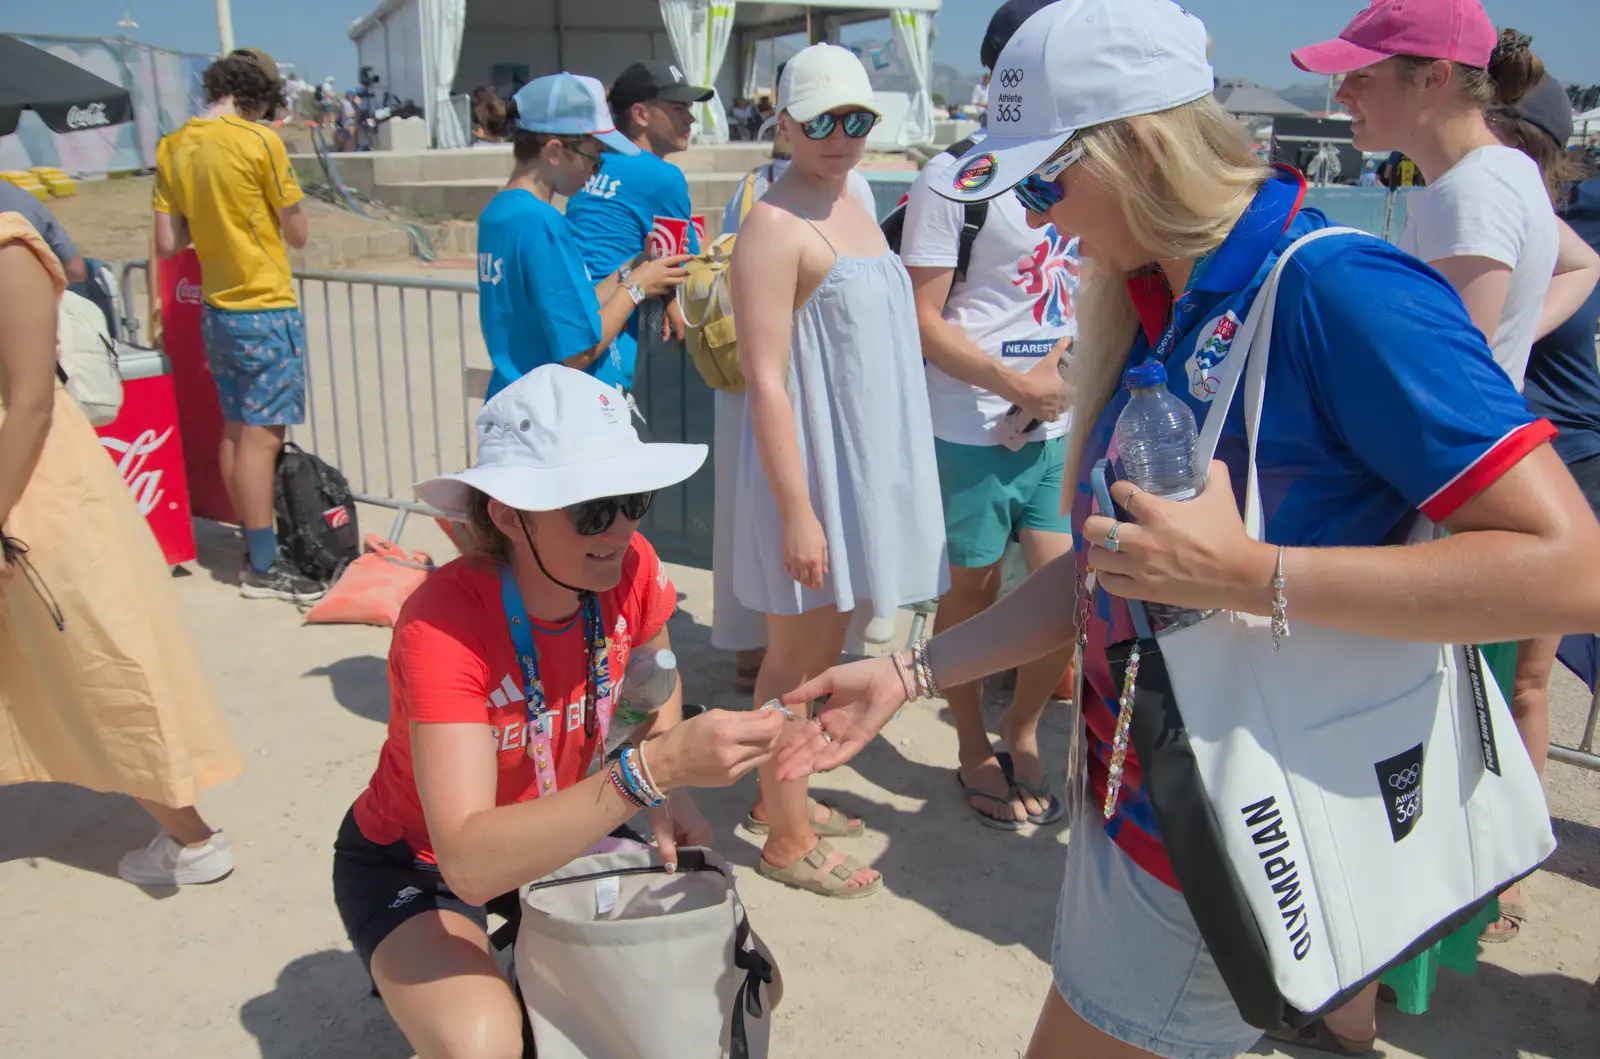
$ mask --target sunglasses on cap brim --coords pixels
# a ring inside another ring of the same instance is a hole
[[[616,496],[604,497],[578,503],[565,508],[580,536],[594,536],[605,532],[613,526],[619,514],[634,522],[640,521],[648,511],[653,499],[653,491]]]
[[[1059,179],[1064,171],[1083,157],[1085,152],[1081,145],[1071,145],[1046,162],[1013,188],[1014,194],[1026,210],[1043,215],[1065,198]]]
[[[864,139],[880,119],[878,114],[866,109],[859,109],[849,111],[841,115],[826,112],[800,124],[805,137],[812,140],[822,140],[830,137],[836,127],[842,123],[846,137],[854,139]]]

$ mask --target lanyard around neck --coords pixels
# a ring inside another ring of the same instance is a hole
[[[514,648],[523,677],[523,690],[530,730],[540,735],[547,735],[546,699],[540,674],[537,649],[534,643],[531,624],[511,567],[507,564],[500,567],[502,601]],[[597,600],[593,593],[584,593],[582,607],[586,657],[586,678],[583,725],[586,737],[594,737],[599,727],[598,699],[609,692],[609,660]]]

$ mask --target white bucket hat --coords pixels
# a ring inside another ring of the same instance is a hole
[[[663,489],[688,479],[704,464],[708,450],[704,444],[642,443],[632,423],[630,410],[621,393],[586,373],[556,363],[535,368],[487,401],[476,418],[479,456],[473,468],[419,482],[414,489],[420,500],[449,515],[465,516],[474,489],[513,508],[526,511],[553,511],[594,499]]]
[[[951,168],[952,180],[931,185],[941,195],[961,202],[992,199],[1025,180],[1082,129],[1126,118],[1173,109],[1212,94],[1215,81],[1206,51],[1207,33],[1201,20],[1172,0],[1055,0],[1027,19],[1004,47],[992,73],[987,114],[987,135]]]

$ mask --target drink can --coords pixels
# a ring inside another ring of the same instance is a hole
[[[685,254],[689,252],[689,232],[690,222],[686,219],[655,216],[652,222],[652,228],[647,238],[647,250],[652,259]]]

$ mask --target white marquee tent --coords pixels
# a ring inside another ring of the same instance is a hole
[[[725,103],[755,93],[756,44],[763,40],[810,31],[815,39],[836,40],[841,26],[886,18],[892,21],[895,45],[914,75],[917,91],[880,101],[887,119],[880,130],[902,145],[932,141],[934,114],[931,100],[933,23],[942,0],[812,0],[805,4],[768,0],[382,0],[374,10],[348,28],[362,66],[371,66],[389,92],[417,103],[426,111],[432,144],[437,147],[466,147],[471,133],[450,100],[481,85],[509,79],[507,71],[531,78],[565,70],[594,76],[607,84],[630,63],[651,58],[676,61],[690,82],[715,86],[718,98],[698,107],[697,142],[716,143],[729,139]]]

